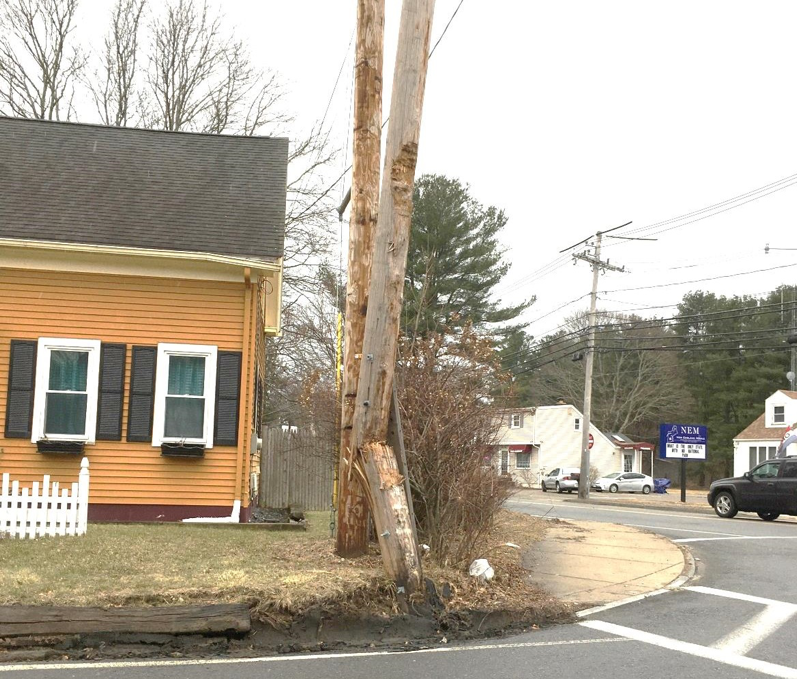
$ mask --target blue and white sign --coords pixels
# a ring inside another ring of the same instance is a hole
[[[702,425],[670,424],[660,424],[660,459],[684,459],[705,460],[707,451],[707,427]]]

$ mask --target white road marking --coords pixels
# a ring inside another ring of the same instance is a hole
[[[703,531],[691,529],[675,528],[637,524],[622,524],[631,527],[635,527],[656,530],[664,530],[674,532],[685,532],[703,534],[742,537],[739,534],[715,531]]]
[[[678,543],[685,543],[711,541],[736,540],[766,540],[771,539],[782,540],[797,539],[797,536],[759,536],[729,535],[725,537],[697,538],[692,538],[674,539],[673,542]]]
[[[593,630],[613,634],[632,640],[706,659],[716,662],[784,679],[797,679],[797,669],[730,653],[724,650],[702,646],[688,642],[681,641],[631,628],[595,620],[579,622],[578,624]]]
[[[775,632],[797,613],[797,606],[790,604],[768,605],[763,611],[749,620],[743,625],[713,644],[712,648],[739,655],[745,655],[756,646]]]
[[[625,509],[617,507],[605,508],[592,505],[586,506],[581,506],[567,503],[565,507],[569,509],[578,509],[616,513],[621,513],[642,514],[654,516],[659,516],[684,517],[684,512],[679,511],[675,512],[664,510],[643,510]],[[520,500],[511,500],[506,503],[507,508],[513,505],[532,505],[551,508],[559,505],[561,503],[543,503]],[[695,519],[713,521],[728,521],[724,519],[715,516],[705,515],[694,513],[689,513],[690,520]]]
[[[683,588],[688,591],[734,599],[760,604],[766,606],[772,606],[785,605],[797,607],[797,604],[792,604],[788,602],[750,595],[732,591],[703,586],[696,585]]]
[[[464,646],[445,646],[407,651],[387,651],[285,655],[249,658],[225,658],[170,660],[128,661],[46,663],[28,664],[0,665],[0,673],[12,671],[30,671],[125,668],[241,664],[320,660],[329,660],[355,658],[367,658],[381,656],[402,656],[436,653],[478,651],[538,647],[547,647],[604,643],[611,643],[628,640],[623,638],[612,637],[608,638],[538,642],[501,643]]]
[[[670,589],[659,589],[648,593],[632,596],[621,600],[590,608],[581,610],[576,612],[576,617],[584,617],[629,604],[644,600],[651,597],[670,592]]]

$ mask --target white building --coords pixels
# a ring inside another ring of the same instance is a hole
[[[580,467],[583,429],[585,425],[582,413],[572,405],[559,405],[509,409],[504,412],[493,457],[493,464],[504,474],[510,474],[517,483],[538,488],[541,476],[558,467]],[[590,453],[590,466],[596,468],[601,475],[617,471],[641,471],[641,451],[627,446],[627,438],[622,446],[597,429],[594,425],[590,425],[589,431],[593,443]]]
[[[764,460],[775,457],[779,446],[789,428],[794,429],[797,424],[797,391],[778,390],[765,400],[764,413],[755,420],[734,438],[734,458],[733,475],[739,476]],[[790,444],[787,454],[797,455],[797,444]]]

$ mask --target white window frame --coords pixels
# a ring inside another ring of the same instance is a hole
[[[208,449],[213,448],[213,433],[214,427],[218,347],[211,345],[203,345],[159,343],[157,350],[157,363],[155,385],[152,446],[159,447],[165,443],[192,445],[201,445]],[[203,398],[205,399],[203,434],[202,438],[189,438],[167,437],[163,435],[165,423],[165,403],[168,387],[169,361],[170,356],[204,357],[206,361]]]
[[[526,470],[531,468],[531,452],[528,451],[524,452],[519,452],[515,453],[515,463],[516,469]],[[519,455],[527,455],[528,459],[527,464],[521,466],[519,459]]]
[[[581,418],[576,417],[575,419],[574,417],[574,431],[581,431]]]
[[[510,415],[510,429],[517,429],[521,428],[522,417],[520,413],[514,413]]]
[[[97,411],[101,341],[97,340],[66,338],[46,338],[38,338],[32,431],[31,441],[35,443],[41,440],[80,442],[95,444]],[[46,397],[49,386],[49,378],[51,355],[53,350],[78,351],[88,352],[86,424],[84,435],[44,434]]]
[[[775,405],[773,408],[773,424],[785,424],[785,406],[779,405]],[[777,411],[780,409],[780,412]]]

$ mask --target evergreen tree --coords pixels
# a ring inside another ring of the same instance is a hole
[[[776,390],[789,388],[785,375],[789,368],[789,356],[786,343],[791,310],[791,290],[781,306],[783,290],[779,289],[762,299],[746,295],[730,297],[717,296],[712,293],[696,292],[686,295],[680,305],[676,330],[688,347],[681,353],[680,361],[687,373],[687,385],[696,405],[690,416],[693,422],[708,425],[709,455],[707,462],[695,468],[702,481],[730,475],[733,468],[733,438],[763,412],[764,400]]]
[[[503,211],[493,206],[485,208],[470,195],[469,188],[458,180],[439,175],[424,175],[415,181],[411,236],[409,248],[402,320],[404,332],[410,337],[421,336],[448,328],[458,328],[470,321],[477,330],[487,330],[503,338],[521,331],[522,325],[510,325],[534,300],[505,308],[493,295],[494,289],[508,271],[510,265],[503,261],[503,251],[496,238],[508,220]]]

